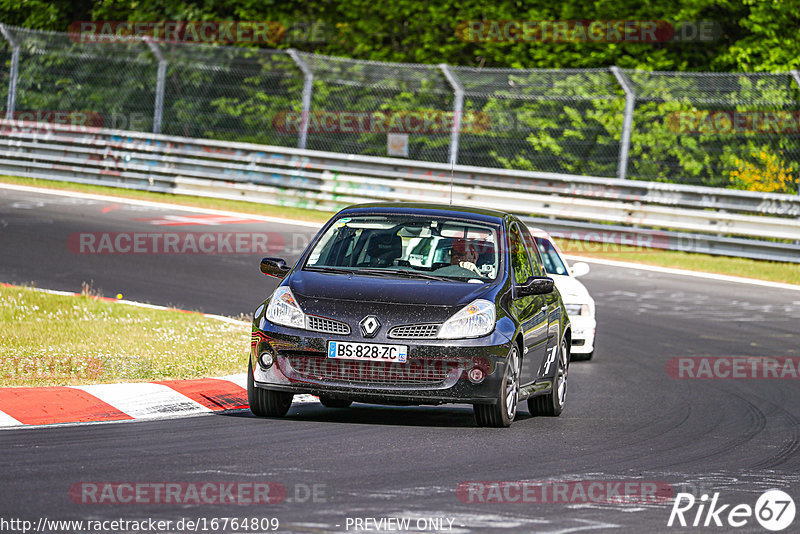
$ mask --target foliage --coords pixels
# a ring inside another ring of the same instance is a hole
[[[416,1],[238,0],[194,2],[186,0],[0,0],[0,19],[4,24],[65,32],[75,21],[274,21],[286,30],[277,46],[336,57],[315,56],[312,110],[347,111],[452,111],[452,90],[435,65],[446,63],[491,73],[487,68],[578,69],[559,76],[542,71],[514,74],[459,74],[474,79],[475,87],[467,89],[464,110],[486,114],[492,121],[488,131],[461,134],[459,163],[616,177],[625,99],[607,67],[661,71],[771,72],[800,68],[800,5],[797,0],[667,0],[654,4],[630,0],[501,1],[492,3],[469,0],[428,3]],[[800,147],[798,135],[721,135],[715,132],[677,132],[669,127],[669,116],[679,112],[800,110],[800,90],[790,82],[740,77],[709,88],[702,79],[654,77],[636,80],[637,99],[627,177],[724,187],[758,183],[735,174],[755,175],[748,165],[771,169],[752,154],[780,154],[790,176],[799,173]],[[168,62],[162,133],[296,147],[298,135],[275,128],[280,112],[300,111],[303,75],[287,56],[274,54],[249,42],[232,47],[161,43],[160,47]],[[149,131],[153,125],[156,62],[144,45],[91,46],[38,36],[27,41],[21,56],[17,109],[88,110],[103,115],[106,126]],[[656,42],[523,41],[498,42],[465,38],[467,21],[598,21],[668,21],[675,30],[711,20],[714,28],[712,39],[660,39]],[[307,148],[371,155],[386,155],[386,134],[367,132],[349,134],[309,132]],[[409,135],[409,158],[446,163],[450,141],[447,134]],[[428,64],[408,75],[408,69],[349,61],[345,59]],[[0,71],[0,99],[5,100],[8,79]],[[0,44],[0,61],[9,64],[8,46]],[[780,188],[774,190],[795,191],[793,183]]]
[[[730,180],[737,189],[766,192],[782,192],[789,191],[796,186],[797,180],[791,173],[791,167],[777,154],[762,151],[752,155],[759,163],[737,159],[735,160],[738,168],[730,173]]]

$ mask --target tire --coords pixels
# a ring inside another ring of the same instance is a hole
[[[500,387],[496,403],[491,405],[485,404],[473,404],[474,417],[477,424],[482,427],[493,427],[500,428],[509,426],[515,418],[518,400],[519,390],[520,360],[517,345],[514,343],[508,357],[508,363]]]
[[[248,370],[248,379],[247,383],[248,401],[251,412],[256,416],[261,417],[284,417],[292,404],[293,394],[287,392],[267,390],[255,387],[253,376],[252,362],[249,363]]]
[[[588,361],[592,359],[594,352],[595,351],[593,351],[589,353],[579,354],[571,354],[570,359],[572,361]]]
[[[529,398],[527,402],[529,411],[532,415],[547,416],[559,416],[562,412],[565,405],[567,390],[567,381],[569,362],[570,358],[566,339],[562,339],[559,354],[557,360],[558,364],[554,378],[554,383],[549,393],[542,395]]]
[[[352,400],[338,399],[322,396],[319,397],[319,398],[322,405],[328,408],[348,408],[352,404]]]

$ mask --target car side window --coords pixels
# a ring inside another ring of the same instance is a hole
[[[515,281],[518,285],[524,284],[532,274],[530,257],[527,248],[524,243],[518,225],[515,223],[511,225],[509,232],[509,242],[512,268]]]
[[[546,272],[544,268],[543,258],[540,254],[536,239],[531,234],[527,228],[522,228],[523,237],[532,261],[532,268],[535,276],[544,276]]]

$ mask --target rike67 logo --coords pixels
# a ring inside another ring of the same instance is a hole
[[[708,495],[704,494],[698,499],[690,493],[678,493],[674,500],[667,526],[694,527],[716,527],[739,528],[745,526],[755,517],[756,521],[764,528],[770,531],[782,531],[793,523],[796,511],[795,504],[791,496],[780,490],[769,490],[762,494],[756,502],[754,507],[748,504],[719,504],[719,493],[714,493],[710,501]]]

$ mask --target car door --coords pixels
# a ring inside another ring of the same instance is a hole
[[[524,347],[520,380],[520,385],[526,385],[535,381],[538,376],[538,371],[546,356],[547,334],[548,329],[547,314],[547,305],[545,296],[539,295],[520,296],[517,287],[525,283],[535,272],[530,253],[519,225],[515,221],[510,225],[508,234],[512,273],[514,281],[512,290],[511,311],[520,323],[524,342]],[[536,268],[541,272],[537,259]]]
[[[546,363],[543,369],[543,374],[548,375],[552,369],[552,365],[556,355],[555,349],[559,346],[559,341],[561,337],[562,309],[559,300],[559,294],[557,289],[551,293],[544,296],[546,302],[547,308],[548,327],[547,332],[547,351],[549,366]],[[524,228],[525,241],[536,260],[540,271],[536,275],[548,276],[548,274],[563,274],[557,271],[550,273],[547,268],[549,264],[555,270],[555,265],[545,255],[540,252],[540,239],[544,242],[544,238],[534,238],[529,232],[527,228]],[[548,246],[552,247],[552,243]]]

